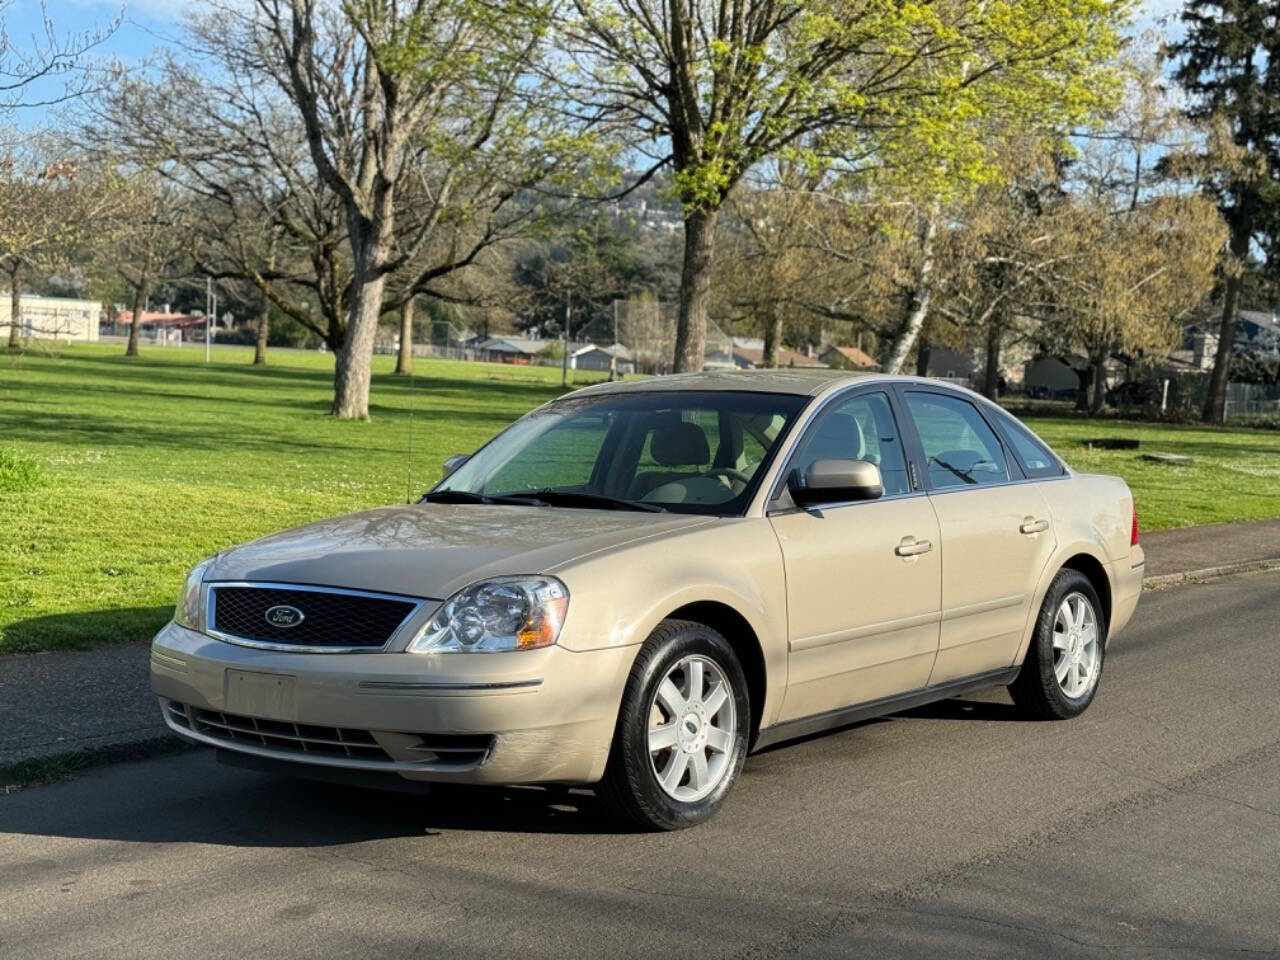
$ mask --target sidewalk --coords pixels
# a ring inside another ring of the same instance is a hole
[[[74,752],[86,754],[88,763],[103,755],[113,758],[172,748],[180,742],[164,727],[148,680],[148,644],[132,644],[82,652],[66,652],[0,657],[0,772],[22,760]],[[1167,580],[1197,572],[1280,558],[1280,520],[1211,525],[1143,534],[1148,578]]]

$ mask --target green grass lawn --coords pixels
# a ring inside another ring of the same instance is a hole
[[[332,357],[276,350],[266,368],[251,367],[251,349],[220,348],[207,369],[200,349],[144,348],[142,357],[126,362],[119,346],[80,345],[50,353],[38,351],[0,359],[0,615],[0,653],[144,640],[167,620],[183,576],[192,563],[232,544],[323,516],[404,500],[411,406],[415,495],[437,480],[445,456],[472,450],[513,418],[560,393],[560,370],[444,361],[420,361],[414,383],[391,375],[392,357],[376,357],[370,423],[338,422],[324,415],[330,400]],[[1134,486],[1147,529],[1280,515],[1280,432],[1187,428],[1046,418],[1028,421],[1077,468],[1119,473]],[[1082,449],[1080,439],[1114,434],[1141,438],[1144,448],[1192,454],[1194,466],[1170,467],[1143,463],[1133,451],[1097,452]]]

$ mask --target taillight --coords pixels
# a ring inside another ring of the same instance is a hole
[[[1130,547],[1137,545],[1139,541],[1139,516],[1135,501],[1133,505],[1132,516]]]

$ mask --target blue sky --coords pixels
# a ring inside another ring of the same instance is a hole
[[[100,52],[128,62],[143,59],[155,48],[164,44],[166,36],[177,34],[184,11],[198,4],[198,0],[61,0],[46,0],[45,7],[59,34],[82,33],[110,23],[118,16],[123,15],[123,21],[114,35],[100,48]],[[29,47],[32,34],[42,34],[40,0],[12,0],[2,14],[11,42],[15,48]],[[1154,26],[1158,18],[1175,13],[1181,6],[1181,0],[1145,0],[1135,26],[1139,30]],[[22,117],[25,123],[39,123],[39,116]]]
[[[47,0],[47,12],[60,30],[78,32],[109,22],[123,10],[125,21],[108,46],[109,51],[125,60],[144,56],[161,41],[156,36],[172,32],[179,23],[184,10],[197,4],[197,0]],[[15,0],[3,13],[12,40],[17,44],[40,28],[40,0]],[[1141,25],[1149,25],[1159,16],[1175,12],[1181,5],[1181,0],[1145,0],[1140,21]]]

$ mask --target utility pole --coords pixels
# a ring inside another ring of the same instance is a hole
[[[610,349],[610,370],[609,381],[612,382],[617,379],[617,352],[619,348],[618,329],[618,324],[619,300],[615,297],[613,300],[613,342]]]
[[[211,359],[211,334],[210,321],[212,309],[212,282],[210,277],[206,277],[205,333],[205,363],[208,364]]]
[[[564,322],[564,327],[562,333],[563,344],[562,355],[562,387],[567,387],[567,379],[569,344],[569,328],[571,320],[571,292],[566,290],[566,296]]]

